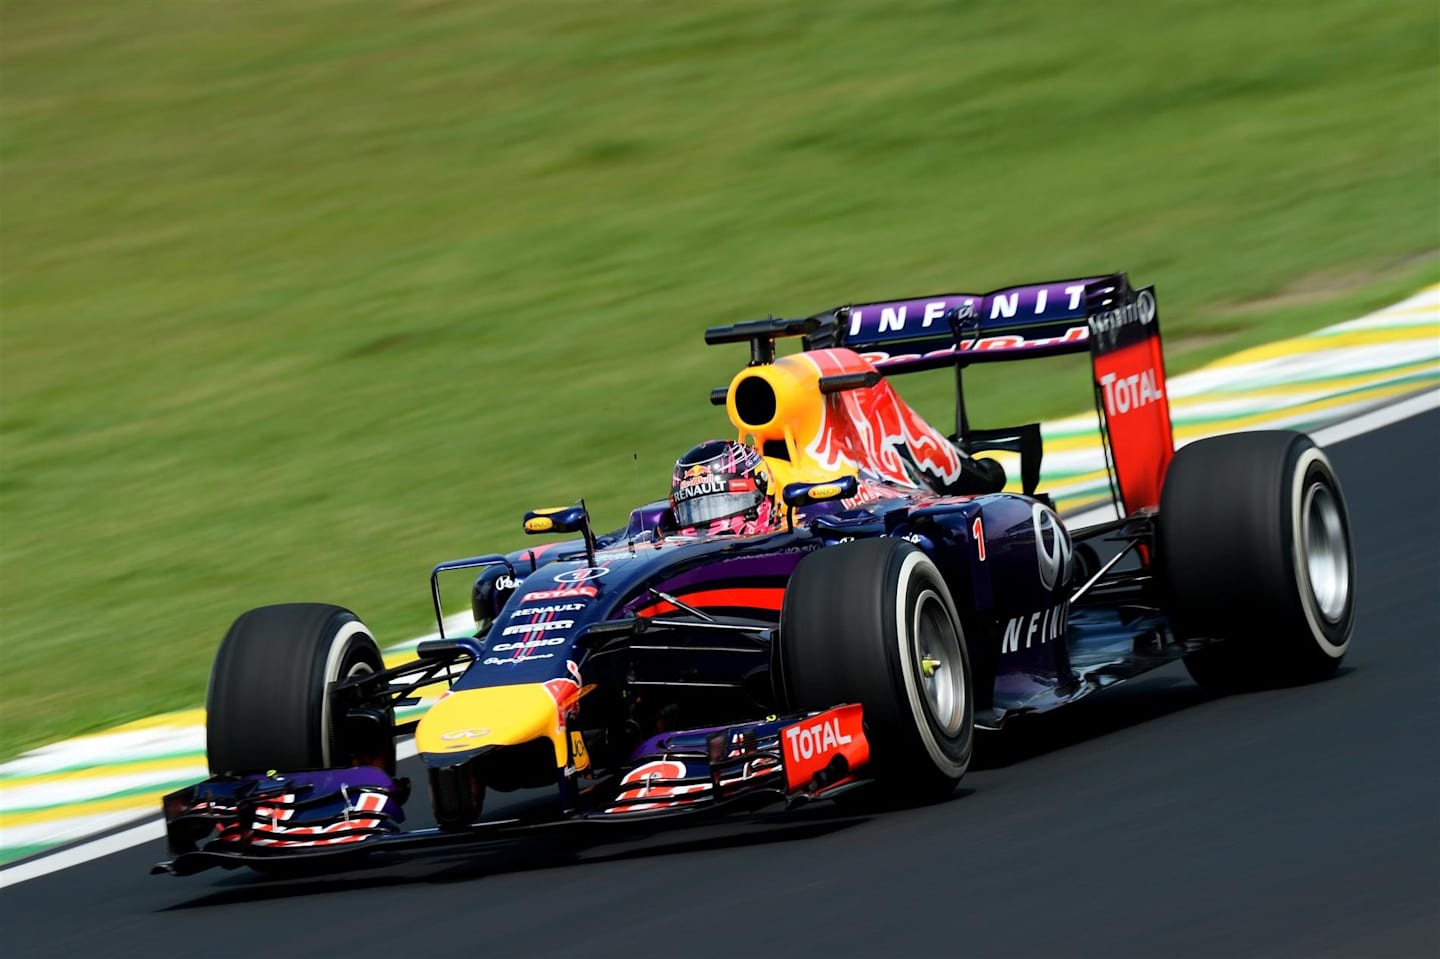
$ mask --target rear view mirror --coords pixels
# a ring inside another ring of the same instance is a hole
[[[582,499],[578,505],[559,507],[540,508],[529,511],[524,515],[523,526],[526,534],[568,533],[579,532],[583,536],[588,560],[591,566],[595,564],[596,541],[590,522],[588,512]]]
[[[580,532],[588,525],[588,513],[583,506],[575,506],[540,508],[529,511],[525,514],[523,526],[526,533],[532,534]]]
[[[858,480],[856,476],[850,475],[818,483],[790,483],[785,486],[782,493],[782,498],[785,505],[794,508],[837,499],[847,499],[855,496],[858,491]]]

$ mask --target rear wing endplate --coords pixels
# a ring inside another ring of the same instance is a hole
[[[1112,481],[1112,493],[1121,517],[1142,508],[1158,506],[1165,474],[1175,449],[1156,297],[1154,286],[1133,291],[1124,272],[1088,284],[1084,296],[1089,329],[1095,401]]]

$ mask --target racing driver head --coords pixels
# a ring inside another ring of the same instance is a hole
[[[678,527],[706,532],[758,533],[771,529],[780,512],[772,507],[771,493],[772,481],[763,459],[755,449],[735,441],[712,440],[697,445],[678,460],[674,471],[670,498]]]

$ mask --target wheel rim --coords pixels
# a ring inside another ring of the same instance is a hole
[[[957,634],[945,605],[936,592],[927,589],[917,597],[912,627],[915,640],[913,648],[916,659],[916,672],[931,716],[946,736],[953,737],[961,732],[964,721],[966,702],[964,667]]]
[[[1344,524],[1336,497],[1325,483],[1314,482],[1306,490],[1302,512],[1302,540],[1310,592],[1322,616],[1330,623],[1339,621],[1349,601],[1351,575],[1348,546]]]

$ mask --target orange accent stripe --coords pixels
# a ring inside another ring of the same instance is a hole
[[[698,591],[679,595],[676,598],[695,608],[735,607],[764,609],[777,611],[781,609],[785,589],[781,587],[758,587],[754,588],[735,588]],[[677,611],[678,607],[668,602],[660,602],[636,611],[639,616],[653,616]]]

